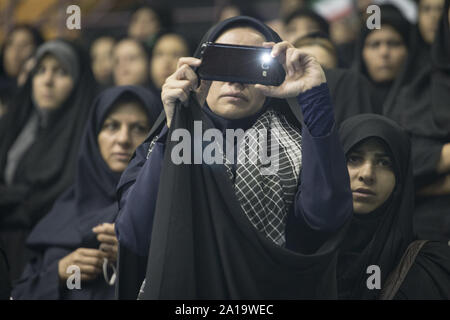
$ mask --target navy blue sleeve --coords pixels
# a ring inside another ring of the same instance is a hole
[[[21,277],[14,285],[13,290],[11,295],[14,300],[38,300],[42,299],[49,300],[57,300],[61,299],[61,293],[60,282],[58,274],[58,264],[60,259],[70,253],[70,250],[59,248],[48,248],[43,254],[35,255],[27,265]]]
[[[304,122],[308,128],[313,137],[319,137],[328,135],[333,127],[335,122],[334,116],[334,112],[327,83],[323,83],[320,85],[312,88],[301,94],[297,98],[298,102],[301,107],[304,118]]]
[[[312,230],[330,232],[338,230],[351,217],[353,209],[352,196],[346,160],[335,125],[328,88],[325,83],[306,92],[298,98],[303,110],[306,127],[302,127],[302,167],[300,180],[301,182],[294,201],[294,211],[295,217]],[[314,134],[310,133],[313,129]]]
[[[119,205],[120,209],[119,215],[116,221],[115,230],[120,244],[124,246],[140,256],[144,256],[148,255],[150,242],[159,184],[160,174],[162,167],[164,152],[164,143],[167,131],[166,126],[161,133],[159,139],[157,140],[149,157],[143,164],[135,181],[127,190],[122,193]]]

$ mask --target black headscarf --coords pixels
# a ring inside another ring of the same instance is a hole
[[[325,19],[314,11],[308,8],[300,8],[290,14],[284,19],[284,23],[285,25],[289,24],[292,19],[303,17],[307,17],[311,19],[317,23],[319,27],[319,30],[327,35],[329,35],[329,24],[326,19]]]
[[[95,84],[87,55],[73,44],[62,40],[54,40],[60,41],[70,48],[78,60],[80,69],[78,79],[68,97],[62,105],[50,115],[46,125],[40,128],[34,141],[18,164],[12,185],[6,187],[3,181],[8,152],[18,136],[27,123],[36,108],[32,100],[32,87],[33,77],[39,65],[38,61],[29,78],[21,89],[12,105],[12,109],[1,124],[0,129],[0,134],[2,138],[0,142],[0,204],[2,212],[1,223],[2,228],[31,228],[44,215],[49,211],[53,202],[73,181],[79,144],[95,90]],[[47,52],[51,54],[51,50]]]
[[[432,50],[431,59],[422,67],[422,71],[412,82],[399,93],[395,108],[402,111],[401,123],[411,134],[432,139],[443,142],[448,142],[450,138],[450,114],[448,106],[450,99],[450,35],[448,17],[448,12],[450,5],[450,0],[446,0],[443,14],[440,21],[435,40],[432,46]]]
[[[417,83],[425,74],[429,72],[430,64],[432,57],[432,47],[435,47],[434,51],[440,51],[442,55],[440,59],[445,61],[445,54],[449,55],[448,42],[449,35],[445,30],[444,24],[447,19],[447,13],[444,13],[444,21],[441,20],[433,46],[429,44],[422,38],[418,25],[414,26],[411,32],[410,43],[410,48],[407,59],[400,73],[396,79],[390,91],[383,108],[383,114],[392,119],[400,123],[407,121],[404,117],[404,112],[409,109],[409,105],[403,101],[404,97],[410,94],[410,87],[416,83],[415,86],[426,87],[429,80],[425,80],[421,83]],[[436,54],[434,54],[433,60],[436,60]],[[448,11],[448,4],[444,6]],[[446,12],[445,8],[442,12]]]
[[[267,299],[336,298],[335,268],[336,236],[322,246],[313,254],[305,256],[279,247],[256,229],[244,214],[224,166],[176,165],[170,160],[170,151],[175,143],[167,141],[153,224],[152,234],[148,259],[137,261],[135,256],[121,246],[119,256],[119,298],[135,298],[144,275],[136,276],[137,269],[146,268],[146,286],[141,299]],[[209,30],[202,40],[195,54],[199,58],[202,42],[215,40],[225,31],[234,27],[250,27],[262,33],[267,41],[281,42],[279,36],[263,23],[250,17],[240,16],[223,21]],[[184,128],[193,133],[193,120],[201,120],[204,127],[211,127],[212,123],[191,95],[188,108],[176,108],[169,134],[177,128]],[[270,104],[281,110],[298,127],[302,124],[295,109],[290,109],[285,100],[273,99]],[[124,171],[119,187],[119,194],[136,179],[139,167]],[[159,130],[164,120],[163,115],[158,125],[154,127],[147,141],[139,149],[141,154],[148,150],[149,142]],[[143,160],[136,157],[132,162],[140,164]]]
[[[0,102],[6,105],[10,103],[17,89],[17,82],[16,78],[12,78],[6,74],[3,63],[4,56],[5,50],[6,45],[3,45],[0,54]],[[28,25],[17,25],[10,31],[7,33],[10,35],[16,31],[21,30],[26,30],[32,37],[34,42],[35,48],[39,47],[44,41],[40,31],[32,26]],[[7,39],[5,39],[4,43],[7,43]]]
[[[346,155],[356,146],[367,139],[374,137],[380,139],[386,146],[392,158],[396,181],[396,185],[389,199],[379,208],[372,213],[364,214],[354,214],[351,224],[339,253],[338,264],[338,288],[340,298],[351,299],[375,299],[379,293],[379,290],[369,290],[366,285],[367,275],[366,270],[369,265],[379,265],[381,272],[381,282],[382,286],[388,275],[398,263],[405,250],[413,239],[412,217],[414,202],[414,192],[412,170],[412,165],[410,159],[410,142],[407,133],[393,121],[379,115],[369,114],[364,114],[350,118],[343,122],[340,128],[340,137]]]
[[[160,100],[146,89],[136,86],[119,86],[110,88],[102,92],[96,99],[83,137],[77,162],[77,170],[74,183],[58,200],[50,212],[33,230],[27,242],[28,246],[35,248],[49,246],[56,246],[76,248],[81,246],[88,247],[98,247],[94,234],[91,229],[100,223],[114,221],[118,211],[116,200],[116,187],[120,177],[120,173],[114,172],[109,168],[100,153],[97,138],[103,123],[108,115],[122,96],[130,94],[141,103],[148,117],[150,126],[154,123],[161,110]]]
[[[324,70],[333,103],[336,124],[339,125],[348,118],[359,114],[368,113],[377,113],[374,106],[376,103],[376,99],[370,83],[364,76],[357,72],[345,69],[326,69]]]
[[[383,106],[392,86],[394,80],[380,83],[372,80],[369,74],[363,58],[363,51],[366,39],[369,34],[378,29],[371,30],[364,24],[361,29],[361,31],[356,48],[352,69],[361,73],[369,79],[372,84],[376,99],[375,112],[381,115],[383,108]],[[410,36],[410,24],[397,7],[390,4],[379,5],[381,16],[381,30],[384,25],[388,25],[395,29],[401,36],[406,47],[408,48]]]
[[[418,189],[436,182],[449,172],[438,173],[436,168],[441,156],[443,145],[450,142],[450,114],[449,110],[450,92],[450,35],[448,19],[448,12],[450,5],[450,0],[446,0],[444,10],[438,28],[435,40],[432,46],[431,59],[422,67],[421,71],[411,83],[399,92],[394,108],[401,112],[400,122],[412,136],[412,153],[414,168],[415,184]],[[448,213],[448,206],[450,199],[450,194],[438,196],[417,197],[415,216],[415,231],[421,237],[444,240],[450,238],[450,219]]]

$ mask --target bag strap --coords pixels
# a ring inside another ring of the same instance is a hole
[[[380,294],[379,300],[393,300],[415,260],[419,252],[428,240],[416,240],[411,243],[405,251],[398,265],[389,275]]]

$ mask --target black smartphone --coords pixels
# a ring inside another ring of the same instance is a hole
[[[285,79],[285,72],[281,64],[275,59],[270,56],[271,48],[253,46],[233,45],[207,42],[202,45],[202,62],[196,71],[200,79],[208,80],[254,84],[259,84],[275,86],[279,86]]]

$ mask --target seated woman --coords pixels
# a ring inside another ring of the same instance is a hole
[[[73,181],[79,145],[89,111],[95,92],[95,83],[89,65],[87,56],[74,44],[59,39],[45,43],[38,48],[35,57],[36,64],[26,82],[20,89],[11,106],[11,110],[0,123],[0,236],[3,240],[5,251],[9,261],[12,281],[20,276],[26,261],[25,241],[30,231],[43,216],[48,213],[54,202]]]
[[[421,71],[415,79],[399,93],[395,107],[402,112],[402,120],[401,124],[411,136],[412,142],[413,173],[415,177],[416,197],[414,220],[414,231],[421,238],[445,241],[450,244],[450,110],[449,106],[450,96],[450,0],[446,0],[431,51],[431,59],[422,65]]]
[[[367,77],[371,83],[377,99],[375,113],[383,114],[384,105],[393,87],[393,83],[401,71],[408,54],[410,28],[410,24],[398,8],[391,4],[380,5],[381,25],[379,29],[369,29],[366,24],[362,25],[352,68]]]
[[[338,261],[338,285],[339,299],[450,299],[450,248],[446,243],[414,241],[412,224],[414,201],[414,193],[410,142],[407,133],[391,120],[379,115],[365,114],[350,118],[343,123],[340,129],[340,135],[347,158],[347,163],[353,196],[354,215],[340,250]],[[396,269],[400,262],[402,270]],[[415,263],[408,266],[408,260]]]
[[[12,297],[18,299],[112,299],[114,295],[114,287],[107,284],[103,278],[102,269],[105,257],[112,262],[116,261],[117,245],[113,224],[118,211],[115,195],[115,188],[121,174],[138,145],[142,143],[161,110],[159,99],[143,88],[130,86],[108,88],[97,98],[88,122],[78,159],[77,173],[75,182],[58,200],[51,211],[34,229],[28,239],[27,244],[34,254],[20,280],[14,285]],[[69,279],[72,274],[74,265],[80,268],[81,282],[77,289],[74,278]]]

